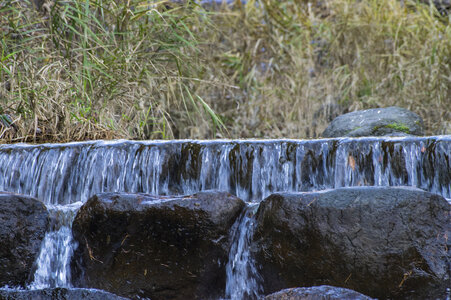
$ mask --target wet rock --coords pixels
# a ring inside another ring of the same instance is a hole
[[[209,191],[187,196],[167,197],[142,194],[110,193],[100,194],[93,197],[79,210],[73,225],[73,235],[79,246],[74,255],[73,276],[76,286],[91,287],[109,291],[119,295],[133,298],[146,297],[153,299],[206,299],[217,298],[223,294],[225,286],[225,269],[230,245],[229,230],[245,205],[243,201],[227,193]]]
[[[417,135],[423,135],[424,129],[423,120],[416,114],[406,109],[395,107],[390,107],[386,108],[380,108],[357,111],[345,114],[338,117],[333,120],[323,133],[322,136],[327,138],[338,137],[350,137],[373,136],[394,136]]]
[[[33,264],[39,254],[41,243],[45,235],[49,220],[49,214],[44,204],[38,200],[28,196],[11,193],[0,192],[0,286],[23,286],[32,279],[33,269]]]
[[[299,286],[331,285],[348,288],[376,298],[417,299],[446,299],[446,288],[450,286],[450,256],[451,242],[448,238],[451,232],[451,215],[449,203],[441,196],[413,188],[393,187],[352,187],[320,192],[272,194],[261,203],[257,216],[257,227],[254,239],[253,251],[256,256],[257,265],[265,266],[261,269],[266,294],[288,287]]]
[[[73,288],[69,289],[65,288],[47,288],[49,289],[35,290],[22,290],[0,289],[0,300],[70,300],[74,299],[85,300],[126,300],[127,298],[120,297],[116,295],[103,291],[92,289],[87,289]]]
[[[266,300],[340,300],[344,299],[349,300],[369,300],[374,299],[349,289],[348,289],[324,285],[322,286],[309,287],[299,288],[295,288],[285,289],[275,293],[269,295],[264,298]]]

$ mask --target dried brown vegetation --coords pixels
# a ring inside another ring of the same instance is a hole
[[[326,0],[313,5],[301,0],[283,1],[255,0],[244,4],[238,1],[229,6],[203,7],[190,0],[184,4],[175,4],[169,1],[123,1],[75,0],[47,2],[38,11],[28,0],[0,1],[1,54],[0,61],[0,114],[9,114],[16,127],[1,126],[1,141],[62,141],[123,138],[135,139],[174,138],[306,138],[318,136],[332,118],[338,114],[358,109],[396,105],[415,111],[425,119],[427,134],[451,134],[451,34],[450,17],[441,15],[433,7],[412,1],[376,0],[361,1],[347,0]]]

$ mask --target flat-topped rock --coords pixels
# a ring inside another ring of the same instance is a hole
[[[264,266],[261,271],[263,277],[265,294],[294,286],[332,285],[351,289],[372,297],[384,299],[388,298],[405,299],[446,299],[446,288],[450,287],[450,257],[451,241],[448,237],[451,232],[451,213],[449,203],[441,196],[413,188],[393,187],[353,187],[320,192],[300,193],[281,193],[271,195],[262,202],[257,214],[257,227],[255,232],[253,249],[258,265]]]
[[[79,210],[73,225],[73,235],[79,246],[75,253],[74,269],[76,285],[106,290],[119,295],[133,298],[146,297],[153,299],[208,299],[217,298],[223,294],[226,280],[225,267],[230,246],[229,231],[245,205],[243,201],[228,193],[208,191],[188,196],[154,196],[143,194],[107,193],[94,196]]]

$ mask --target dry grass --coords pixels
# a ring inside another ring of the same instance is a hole
[[[305,138],[318,136],[332,118],[338,114],[358,109],[396,105],[410,109],[424,117],[427,134],[451,134],[451,34],[450,17],[440,16],[433,7],[415,2],[404,1],[405,5],[395,0],[329,0],[313,6],[302,0],[282,1],[258,0],[210,9],[193,3],[175,4],[165,1],[138,1],[70,0],[47,4],[40,12],[25,0],[0,2],[1,55],[0,60],[0,113],[11,115],[18,130],[2,128],[1,137],[4,141],[61,141],[121,138],[137,139],[170,138],[249,138]]]

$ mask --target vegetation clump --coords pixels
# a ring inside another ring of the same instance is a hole
[[[393,124],[388,124],[384,126],[384,127],[396,130],[397,131],[403,132],[408,134],[410,131],[408,127],[404,124],[400,123],[391,123]]]
[[[14,126],[2,126],[0,139],[4,142],[59,142],[77,140],[123,138],[133,139],[206,138],[301,138],[316,137],[336,115],[353,110],[396,105],[412,110],[424,118],[427,134],[450,133],[451,75],[451,34],[450,17],[439,13],[433,6],[414,1],[380,0],[328,0],[315,3],[301,0],[275,1],[264,0],[236,1],[227,5],[202,5],[197,1],[147,1],[143,0],[113,1],[94,0],[20,1],[0,1],[0,114],[10,116]]]

